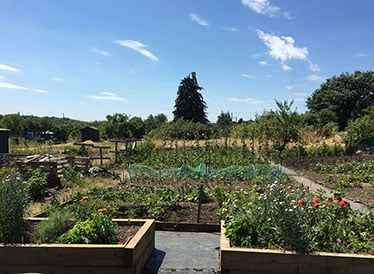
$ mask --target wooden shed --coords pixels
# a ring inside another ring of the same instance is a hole
[[[81,141],[83,142],[89,140],[96,142],[98,142],[100,139],[99,129],[95,128],[97,127],[89,126],[88,126],[81,129]]]
[[[9,144],[8,139],[9,141],[9,136],[10,130],[6,129],[4,129],[0,128],[0,153],[9,153]]]

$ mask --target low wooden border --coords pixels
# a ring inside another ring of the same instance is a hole
[[[119,244],[34,244],[0,245],[0,273],[66,273],[126,273],[133,274],[141,273],[145,265],[155,246],[155,224],[154,220],[144,219],[112,219],[119,225],[137,225],[141,226],[133,238],[127,243],[123,245]],[[37,220],[42,218],[31,218]]]
[[[279,273],[286,274],[290,273],[295,274],[314,274],[318,273],[341,274],[353,274],[374,273],[374,256],[367,255],[322,253],[312,254],[308,255],[291,252],[272,250],[244,248],[239,248],[231,247],[229,239],[224,236],[225,229],[222,222],[221,226],[220,249],[220,256],[221,274],[249,274],[253,273],[260,274],[270,274]]]

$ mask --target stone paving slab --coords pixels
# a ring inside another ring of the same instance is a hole
[[[155,231],[155,249],[150,258],[142,274],[165,273],[163,274],[172,273],[178,274],[191,273],[211,274],[219,273],[219,247],[220,233],[191,232]]]

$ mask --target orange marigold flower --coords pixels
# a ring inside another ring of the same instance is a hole
[[[326,207],[329,203],[329,202],[328,200],[324,201],[323,205],[324,204]]]
[[[105,208],[101,208],[97,210],[98,212],[103,213],[107,211],[107,209]]]

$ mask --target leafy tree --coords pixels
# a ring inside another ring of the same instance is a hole
[[[222,111],[220,115],[217,118],[217,125],[223,136],[224,137],[228,137],[230,133],[230,131],[233,125],[233,118],[231,113],[227,112],[225,113]]]
[[[167,122],[167,116],[164,114],[159,114],[155,116],[153,116],[152,114],[147,117],[148,118],[144,121],[146,133],[149,133],[150,131],[159,127],[163,124]]]
[[[357,71],[353,74],[345,73],[340,75],[339,77],[334,76],[321,85],[319,89],[315,90],[311,96],[305,101],[310,112],[320,114],[322,121],[320,122],[326,123],[323,119],[328,112],[330,121],[331,122],[337,122],[340,130],[344,130],[349,120],[353,120],[361,115],[363,110],[374,104],[374,72],[370,71],[366,72]]]
[[[346,137],[345,135],[346,149],[348,153],[355,151],[360,143],[364,143],[366,142],[371,145],[374,145],[374,105],[364,110],[364,115],[349,123],[346,129],[347,133]]]
[[[119,138],[126,138],[130,137],[130,131],[129,116],[125,114],[121,114],[117,113],[113,115],[107,115],[106,118],[108,123],[105,132],[106,130],[106,135],[110,138],[116,137]]]
[[[299,116],[297,112],[292,110],[293,100],[289,103],[285,100],[284,102],[276,101],[277,109],[276,111],[271,111],[270,115],[274,117],[274,121],[272,129],[272,135],[273,147],[279,154],[277,155],[281,158],[283,152],[288,144],[292,142],[297,142],[301,141],[301,137],[299,134],[298,126],[299,122]]]
[[[203,88],[199,86],[196,77],[196,73],[192,72],[186,77],[182,80],[179,86],[176,99],[173,113],[174,115],[174,120],[181,119],[194,122],[199,122],[204,124],[208,123],[207,115],[206,111],[207,107],[200,92]]]
[[[139,117],[133,117],[129,120],[130,126],[130,133],[131,137],[137,138],[141,138],[145,133],[145,126],[143,120]]]

